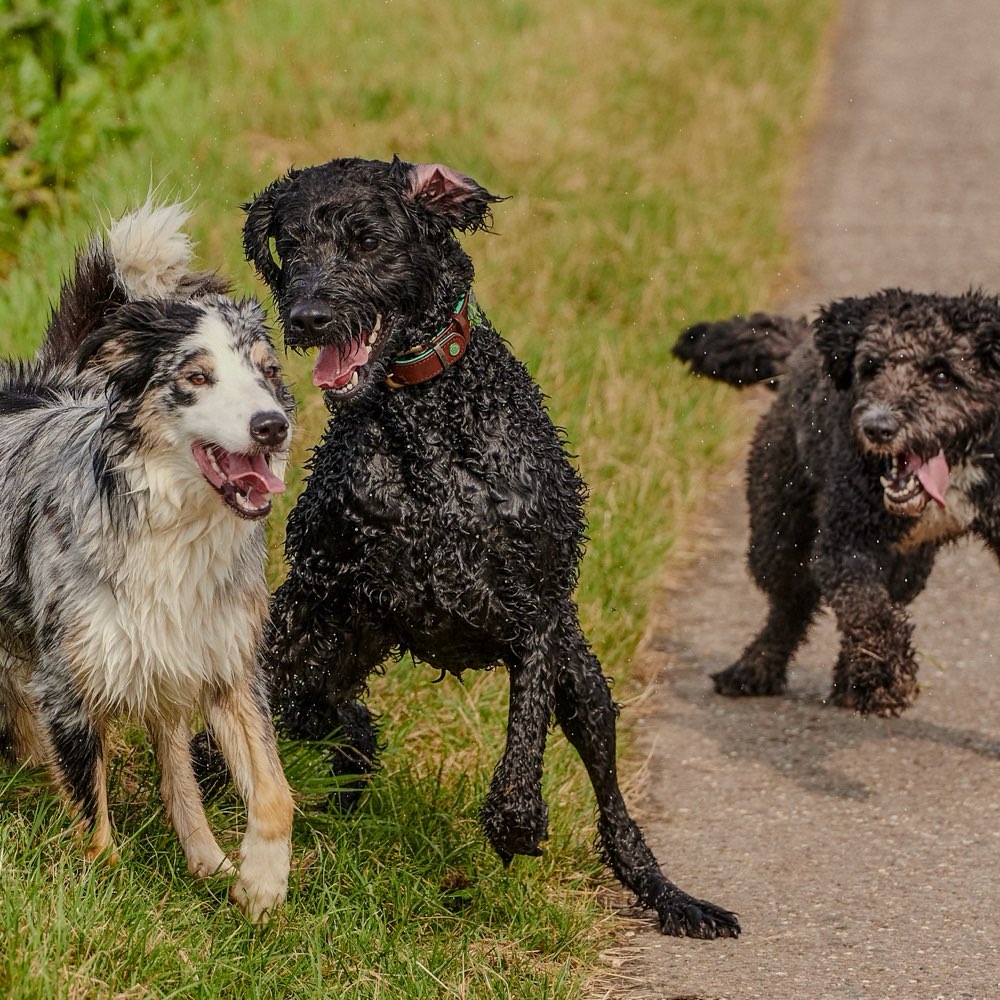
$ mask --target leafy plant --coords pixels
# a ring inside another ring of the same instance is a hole
[[[0,271],[5,257],[15,251],[19,227],[32,212],[56,212],[75,186],[76,178],[99,157],[103,144],[126,140],[134,134],[133,105],[137,88],[162,65],[177,55],[183,44],[185,18],[200,5],[191,0],[0,0],[0,257]]]

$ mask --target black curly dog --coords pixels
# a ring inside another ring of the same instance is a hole
[[[739,386],[761,381],[778,388],[777,399],[758,425],[749,455],[747,485],[750,514],[749,568],[771,603],[765,626],[731,667],[713,676],[717,691],[729,695],[769,695],[784,692],[788,661],[803,639],[822,600],[835,612],[842,642],[834,673],[832,701],[860,712],[893,717],[910,705],[918,692],[911,624],[904,607],[923,589],[940,546],[967,534],[978,536],[1000,558],[1000,300],[977,291],[954,297],[887,290],[873,296],[840,300],[822,310],[814,323],[764,314],[693,326],[684,332],[673,351],[696,372]]]
[[[442,165],[341,159],[287,174],[245,206],[244,250],[272,291],[290,349],[318,348],[313,377],[333,415],[310,462],[309,481],[288,522],[286,549],[291,572],[273,598],[269,658],[274,705],[289,736],[317,740],[338,731],[356,748],[334,766],[347,773],[374,766],[376,739],[371,716],[358,700],[369,676],[389,655],[405,653],[453,674],[505,664],[511,677],[507,743],[480,815],[487,837],[505,864],[517,855],[538,855],[548,827],[540,784],[547,731],[553,713],[587,768],[598,800],[600,839],[606,861],[643,904],[656,910],[664,933],[707,938],[737,936],[740,927],[734,914],[682,892],[665,878],[624,803],[616,778],[615,707],[600,666],[582,634],[573,597],[584,536],[585,486],[567,458],[563,438],[546,414],[541,393],[474,301],[473,265],[453,234],[487,228],[495,197],[470,178]]]

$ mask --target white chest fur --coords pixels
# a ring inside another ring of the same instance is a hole
[[[79,596],[71,645],[75,672],[91,703],[107,712],[146,715],[188,714],[197,706],[207,685],[229,686],[251,661],[268,597],[262,571],[262,547],[253,525],[233,515],[220,504],[212,514],[169,525],[146,523],[133,534],[123,556],[91,594]]]

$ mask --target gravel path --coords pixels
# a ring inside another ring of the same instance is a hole
[[[1000,571],[978,544],[960,544],[940,558],[927,591],[914,603],[922,694],[917,704],[898,720],[863,719],[825,704],[836,647],[832,621],[826,615],[792,668],[787,698],[730,700],[712,694],[708,674],[729,664],[761,622],[765,605],[745,571],[746,520],[740,467],[721,479],[691,549],[687,569],[665,589],[644,653],[657,682],[651,697],[626,713],[649,763],[645,799],[638,803],[648,835],[669,875],[684,888],[740,911],[745,934],[739,941],[705,942],[661,938],[648,922],[632,926],[611,979],[594,996],[697,1000],[937,1000],[1000,999],[1000,940],[994,927],[1000,905],[1000,596]],[[775,304],[807,313],[815,303],[892,285],[957,293],[975,285],[1000,291],[1000,7],[995,0],[845,0],[824,103],[792,211],[800,268]],[[761,389],[747,395],[748,420],[768,400]]]

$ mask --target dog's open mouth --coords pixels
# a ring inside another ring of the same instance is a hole
[[[931,499],[941,507],[945,506],[945,493],[948,487],[949,469],[944,453],[941,451],[927,461],[912,452],[886,456],[885,471],[880,479],[884,492],[883,498],[886,510],[894,515],[918,517]]]
[[[266,516],[271,510],[271,495],[284,492],[285,484],[270,468],[270,453],[239,454],[230,452],[218,445],[197,442],[191,447],[195,459],[205,479],[220,495],[226,504],[243,518],[254,519]]]
[[[382,336],[382,315],[378,314],[371,328],[363,331],[347,344],[329,344],[321,347],[315,361],[313,371],[313,384],[339,398],[347,398],[358,392],[368,379],[368,367],[381,353],[385,342]]]

